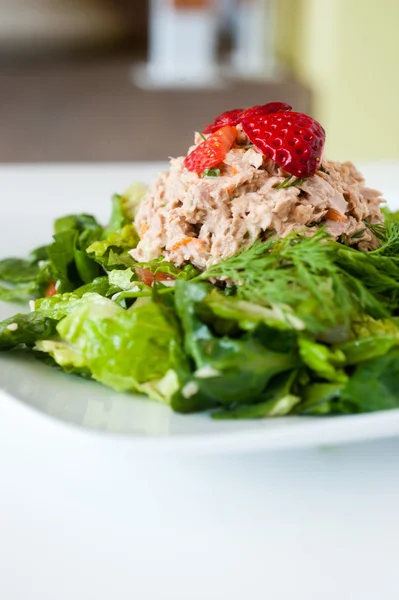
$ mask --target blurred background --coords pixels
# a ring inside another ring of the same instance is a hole
[[[201,128],[222,110],[279,100],[291,103],[295,110],[307,112],[319,119],[327,130],[327,154],[336,159],[370,160],[399,158],[399,121],[396,108],[399,100],[399,37],[396,30],[399,17],[399,0],[185,0],[0,0],[0,162],[109,161],[158,160],[184,153],[191,142],[193,130]]]

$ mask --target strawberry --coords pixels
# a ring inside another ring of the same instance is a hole
[[[188,155],[184,161],[184,166],[191,172],[203,173],[207,169],[214,167],[223,161],[235,141],[237,132],[236,127],[230,126],[224,126],[211,135]]]
[[[276,164],[289,173],[297,177],[304,178],[314,175],[320,165],[325,141],[325,131],[319,123],[305,114],[294,112],[281,112],[244,118],[242,122],[243,129],[250,140],[264,155],[274,160]]]
[[[241,116],[241,119],[255,117],[253,116],[266,115],[272,113],[284,112],[291,111],[292,107],[286,103],[280,102],[271,102],[269,103],[255,106],[244,111]]]
[[[234,109],[229,111],[224,112],[217,117],[212,124],[207,125],[203,131],[204,134],[208,134],[213,133],[222,127],[227,125],[234,126],[238,124],[243,113],[243,109]]]
[[[209,134],[214,132],[226,125],[235,126],[240,123],[243,117],[246,117],[284,111],[288,111],[293,110],[291,106],[282,102],[271,102],[266,104],[255,106],[246,110],[242,109],[235,109],[221,113],[214,121],[212,124],[207,125],[203,132],[205,134]]]

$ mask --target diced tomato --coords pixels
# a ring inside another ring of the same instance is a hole
[[[51,297],[57,294],[56,286],[56,282],[51,280],[45,292],[45,297]]]
[[[151,286],[156,281],[160,282],[174,280],[174,277],[166,273],[160,272],[153,274],[149,268],[145,268],[136,266],[135,271],[140,280],[146,285]]]

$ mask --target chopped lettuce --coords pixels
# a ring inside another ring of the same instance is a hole
[[[278,375],[272,379],[267,389],[263,395],[263,399],[256,403],[236,406],[226,411],[215,412],[212,416],[216,419],[247,419],[271,417],[284,416],[290,413],[301,401],[301,397],[292,393],[291,389],[298,373],[293,370]]]
[[[33,262],[16,258],[11,258],[0,261],[0,280],[12,283],[25,283],[30,282],[38,276],[40,269],[37,262]]]
[[[186,265],[181,268],[167,261],[162,257],[161,257],[145,263],[138,263],[137,267],[138,266],[143,269],[149,269],[152,274],[156,275],[161,273],[164,274],[169,275],[174,278],[186,281],[190,280],[198,276],[199,272],[194,266],[190,264]]]
[[[112,232],[120,230],[127,224],[131,223],[134,219],[137,208],[147,189],[146,185],[136,182],[125,191],[123,195],[115,194],[112,199],[112,212],[109,224],[105,232],[106,236]]]
[[[129,224],[119,230],[110,232],[106,238],[95,242],[87,248],[87,254],[94,260],[107,269],[129,267],[133,266],[135,262],[129,253],[131,249],[135,248],[139,240],[138,235],[133,225]]]
[[[18,314],[1,322],[0,325],[0,350],[6,350],[11,349],[21,344],[28,346],[32,346],[39,340],[50,338],[55,334],[56,330],[57,321],[48,317],[44,314],[36,312],[25,314]]]
[[[184,342],[186,353],[194,362],[196,371],[173,401],[173,407],[182,412],[189,412],[200,409],[204,398],[206,406],[220,404],[229,405],[259,398],[273,376],[279,373],[298,367],[299,359],[295,350],[288,353],[279,353],[270,350],[255,336],[246,335],[238,339],[215,335],[199,316],[198,307],[206,298],[211,288],[208,284],[198,283],[177,282],[175,290],[176,307],[184,332]],[[211,368],[211,376],[201,376],[204,372],[209,374]],[[187,393],[187,387],[191,389],[194,393]]]
[[[88,367],[93,378],[119,391],[136,390],[142,384],[162,379],[173,366],[172,343],[178,340],[179,332],[167,317],[161,306],[154,302],[126,311],[110,300],[96,294],[88,294],[79,299],[57,325],[58,341],[64,346],[37,344],[37,350],[49,351],[56,361],[61,357],[64,364],[77,367]]]
[[[399,408],[399,349],[395,348],[385,354],[360,364],[350,378],[341,393],[342,401],[351,406],[353,412],[366,412],[396,408]]]
[[[22,346],[46,363],[73,374],[96,380],[118,391],[142,393],[183,413],[213,409],[214,419],[242,419],[272,417],[295,414],[320,416],[399,408],[399,219],[390,213],[385,225],[366,225],[380,241],[380,247],[368,254],[332,241],[322,228],[312,237],[297,232],[283,239],[270,237],[201,273],[190,263],[179,268],[162,257],[140,264],[129,254],[140,240],[132,222],[146,188],[138,183],[121,196],[113,196],[111,220],[105,229],[91,215],[70,215],[55,221],[53,242],[34,250],[27,259],[11,258],[0,261],[0,300],[34,300],[30,314],[19,314],[0,323],[0,351]]]

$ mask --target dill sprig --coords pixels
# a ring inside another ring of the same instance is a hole
[[[371,252],[372,256],[379,254],[385,256],[395,257],[399,258],[399,223],[397,214],[388,212],[385,216],[385,224],[373,224],[367,223],[368,227],[380,241],[381,243],[379,247]]]
[[[307,178],[294,178],[293,180],[293,176],[288,176],[282,183],[275,187],[275,189],[279,190],[288,188],[294,186],[300,185],[307,180],[305,179]]]
[[[349,322],[354,312],[365,312],[377,317],[387,316],[388,312],[383,302],[369,290],[362,280],[346,270],[342,260],[338,264],[336,247],[346,248],[340,244],[334,242],[321,227],[314,235],[309,236],[299,232],[295,232],[283,238],[272,237],[265,242],[256,242],[253,246],[222,262],[212,266],[203,274],[201,278],[222,278],[234,283],[237,287],[236,295],[240,298],[266,306],[290,306],[306,324],[310,331],[319,331],[335,325]],[[368,254],[357,250],[348,249],[364,259]]]

